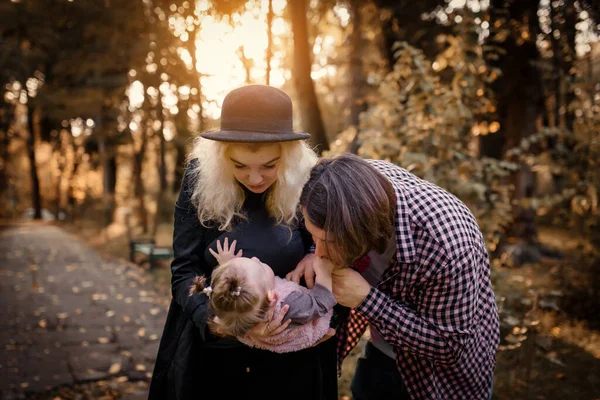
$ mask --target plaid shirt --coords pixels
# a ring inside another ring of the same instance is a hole
[[[356,345],[369,324],[375,327],[385,340],[394,347],[397,367],[412,399],[489,399],[499,337],[499,321],[495,297],[490,280],[490,268],[486,248],[476,220],[468,208],[455,196],[391,163],[380,161],[368,161],[393,184],[397,200],[397,216],[396,223],[397,251],[379,283],[356,309],[352,309],[337,331],[338,372],[343,360]]]

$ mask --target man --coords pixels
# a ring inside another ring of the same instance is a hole
[[[455,196],[393,164],[384,161],[366,160],[350,154],[343,154],[332,159],[322,159],[312,170],[301,196],[300,202],[307,230],[312,234],[315,245],[315,256],[325,258],[338,265],[350,265],[354,268],[337,268],[333,275],[333,292],[339,304],[351,309],[337,331],[339,369],[343,359],[357,343],[368,326],[371,334],[364,353],[358,361],[351,387],[354,400],[384,399],[488,399],[491,393],[499,335],[498,312],[490,280],[490,266],[485,244],[476,220],[468,208]],[[309,287],[314,279],[309,267],[299,268],[288,276],[297,282],[303,274]]]

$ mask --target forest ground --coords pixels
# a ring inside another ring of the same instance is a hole
[[[494,382],[494,400],[534,399],[539,400],[569,398],[587,400],[600,400],[600,298],[600,249],[591,244],[588,238],[571,229],[539,227],[539,241],[547,247],[562,253],[562,259],[547,258],[538,263],[509,268],[496,266],[492,270],[492,281],[500,306],[502,337],[502,348],[498,353]],[[58,223],[62,228],[79,238],[108,258],[126,259],[129,255],[128,243],[123,227],[111,227],[102,231],[95,222],[86,220],[75,223]],[[169,281],[170,277],[169,264],[166,260],[149,273],[157,294],[166,298],[170,295]],[[344,363],[342,376],[339,381],[340,399],[350,399],[349,386],[355,362],[362,348],[365,338]],[[171,224],[160,224],[156,236],[157,244],[170,246],[172,233]],[[147,269],[149,265],[141,260],[139,268]]]

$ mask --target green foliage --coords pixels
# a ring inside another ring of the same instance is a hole
[[[505,178],[518,168],[516,164],[506,161],[477,157],[475,149],[477,138],[471,133],[479,121],[489,116],[489,111],[493,109],[491,99],[485,84],[494,73],[487,68],[482,56],[482,50],[469,32],[465,31],[453,36],[440,36],[439,40],[445,47],[433,63],[425,57],[421,51],[405,43],[396,43],[396,62],[392,71],[388,73],[380,86],[378,95],[361,118],[358,140],[360,145],[358,155],[366,158],[383,159],[397,164],[421,177],[442,187],[455,194],[469,206],[478,220],[490,251],[494,251],[503,233],[512,219],[511,195],[512,186],[505,183]],[[346,151],[356,132],[352,129],[342,133],[334,143],[329,154]]]

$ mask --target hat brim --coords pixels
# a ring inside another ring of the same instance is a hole
[[[218,141],[226,142],[249,143],[267,143],[289,141],[302,140],[310,138],[310,133],[300,132],[274,133],[226,130],[220,130],[218,131],[209,131],[199,134],[203,138]]]

